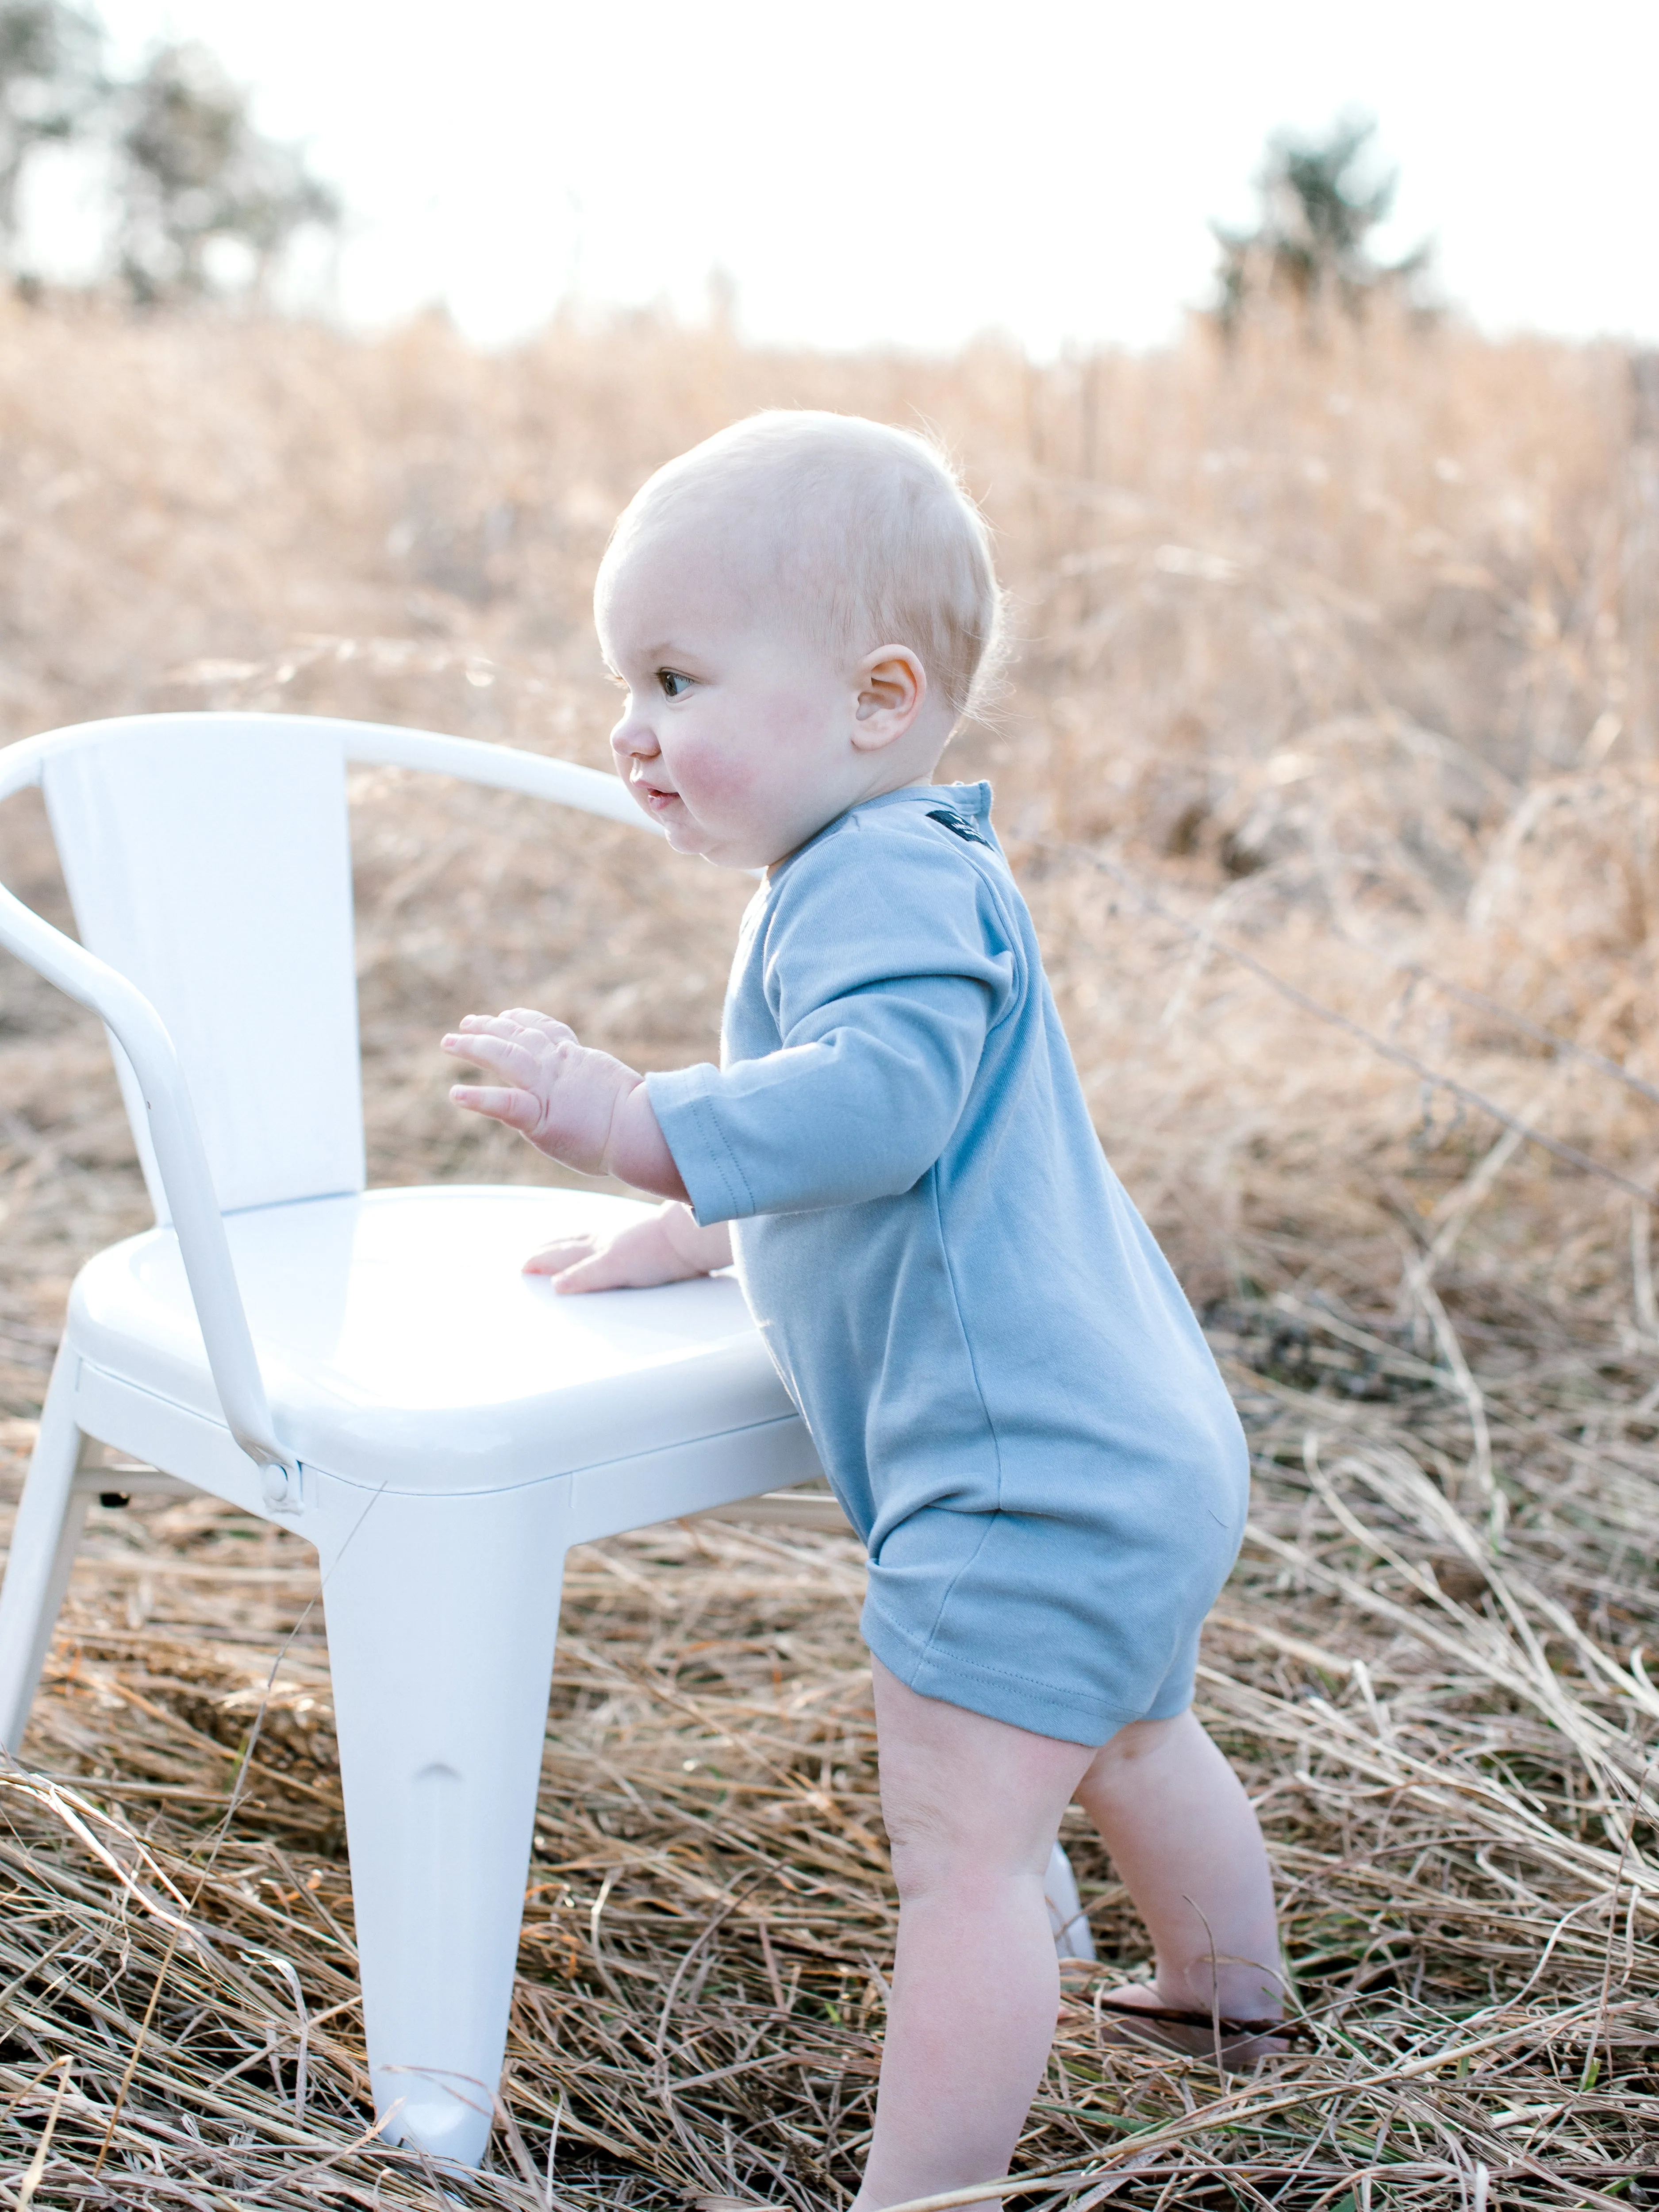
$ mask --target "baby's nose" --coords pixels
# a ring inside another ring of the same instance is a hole
[[[654,735],[631,704],[611,732],[611,744],[618,760],[647,756],[656,752],[659,749]]]

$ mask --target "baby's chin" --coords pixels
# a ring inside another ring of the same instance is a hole
[[[690,816],[683,805],[675,810],[672,816],[659,824],[671,848],[677,852],[695,856],[708,857],[721,842],[719,834]]]
[[[750,858],[748,842],[731,840],[693,823],[681,822],[668,826],[665,838],[673,852],[687,856],[702,858],[714,866],[736,868],[757,867],[766,863]]]
[[[675,853],[702,859],[717,866],[752,872],[765,869],[783,854],[771,850],[777,839],[768,837],[764,832],[732,830],[697,822],[682,808],[663,826],[666,841]]]

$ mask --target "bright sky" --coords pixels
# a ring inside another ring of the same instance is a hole
[[[742,328],[763,340],[942,345],[998,325],[1042,353],[1071,339],[1157,343],[1206,291],[1214,255],[1207,220],[1248,221],[1263,141],[1277,125],[1320,130],[1349,104],[1378,117],[1382,154],[1402,175],[1392,248],[1435,234],[1443,289],[1486,326],[1659,337],[1658,0],[104,0],[103,14],[128,57],[159,35],[200,36],[254,92],[256,117],[270,132],[310,140],[314,167],[342,187],[354,217],[340,268],[340,303],[352,320],[379,323],[441,297],[477,337],[500,339],[535,327],[568,290],[596,301],[671,301],[697,313],[712,264],[736,279]]]

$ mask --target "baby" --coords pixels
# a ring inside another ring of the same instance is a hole
[[[901,1910],[874,2129],[856,2212],[1003,2177],[1046,2063],[1059,1993],[1043,1875],[1067,1803],[1091,1816],[1153,1939],[1156,1979],[1110,1992],[1112,2005],[1189,2048],[1252,2057],[1279,2014],[1279,1948],[1265,1845],[1244,1790],[1190,1711],[1200,1627],[1234,1559],[1245,1518],[1248,1458],[1238,1422],[1197,1323],[1166,1262],[1101,1153],[1042,969],[1033,927],[990,826],[990,790],[932,780],[994,651],[1000,607],[984,524],[945,462],[920,437],[852,417],[777,411],[738,423],[657,471],[622,515],[596,583],[596,626],[627,702],[611,738],[618,772],[676,851],[765,874],[744,915],[724,1012],[720,1062],[643,1076],[531,1010],[467,1018],[443,1045],[495,1079],[451,1094],[579,1171],[614,1176],[668,1202],[605,1245],[557,1245],[529,1263],[568,1291],[665,1283],[735,1263],[755,1319],[870,1559],[862,1631],[872,1652],[882,1798]]]

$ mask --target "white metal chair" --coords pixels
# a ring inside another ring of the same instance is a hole
[[[495,745],[392,727],[283,715],[196,714],[125,718],[62,730],[0,751],[0,799],[40,786],[82,936],[77,945],[0,889],[0,942],[106,1023],[158,1224],[94,1258],[76,1280],[0,1596],[0,1741],[17,1752],[87,1508],[104,1445],[304,1535],[320,1553],[370,2067],[390,2136],[468,2164],[483,2154],[501,2063],[542,1752],[564,1552],[571,1545],[810,1479],[818,1462],[730,1279],[564,1299],[519,1272],[524,1255],[557,1232],[627,1218],[632,1200],[545,1188],[445,1187],[365,1191],[346,796],[348,763],[390,764],[471,780],[648,828],[617,784],[594,771]]]

